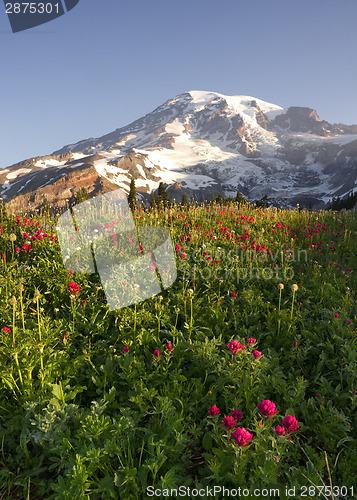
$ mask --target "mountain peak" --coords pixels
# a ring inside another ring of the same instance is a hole
[[[143,199],[162,182],[167,184],[173,195],[179,200],[184,192],[200,201],[208,200],[211,194],[221,192],[228,196],[234,196],[238,190],[249,199],[258,199],[266,194],[277,203],[324,206],[332,196],[341,196],[355,187],[357,164],[357,126],[333,125],[321,119],[313,109],[300,107],[284,108],[252,96],[242,95],[228,96],[217,92],[192,90],[168,100],[150,113],[127,125],[101,137],[87,139],[68,145],[48,156],[27,160],[0,172],[0,196],[8,200],[22,195],[22,199],[37,201],[45,188],[48,201],[54,204],[63,204],[63,199],[73,197],[77,186],[86,187],[89,191],[120,188],[127,192],[132,177],[136,180],[137,191]],[[25,194],[36,191],[39,195]],[[77,175],[79,180],[72,184]],[[50,199],[51,187],[54,194]]]

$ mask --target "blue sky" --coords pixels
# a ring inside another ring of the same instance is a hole
[[[0,118],[0,168],[33,156],[45,155],[68,144],[90,137],[97,137],[127,124],[152,110],[168,99],[188,90],[208,90],[230,95],[249,95],[283,106],[308,106],[316,109],[319,115],[330,122],[357,123],[357,28],[357,3],[353,0],[244,0],[182,0],[178,1],[168,0],[80,0],[79,4],[66,15],[35,29],[13,34],[3,7],[0,4],[0,85],[1,93]]]

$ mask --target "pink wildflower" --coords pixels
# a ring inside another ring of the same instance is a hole
[[[235,432],[232,433],[231,436],[234,440],[237,445],[242,446],[248,446],[253,436],[253,434],[248,431],[243,427],[242,428],[238,427]]]
[[[73,294],[78,293],[81,289],[78,284],[77,284],[74,282],[70,282],[68,288],[69,286],[69,291]]]
[[[214,416],[219,414],[220,413],[220,409],[214,405],[213,406],[208,408],[208,415]]]
[[[238,349],[245,349],[245,346],[240,343],[236,340],[234,340],[227,344],[228,349],[230,349],[233,354],[238,354],[236,353],[240,350]]]
[[[277,413],[276,406],[274,403],[269,400],[263,400],[260,404],[256,405],[259,410],[261,415],[266,416],[273,416]]]
[[[277,426],[275,429],[276,434],[280,435],[284,435],[285,433],[285,428],[280,426]]]
[[[225,427],[229,430],[232,430],[236,425],[236,420],[231,416],[226,416],[223,418],[222,425]]]
[[[231,413],[231,415],[235,420],[240,421],[243,417],[243,413],[239,410],[233,410]]]
[[[298,422],[295,416],[289,415],[288,415],[283,419],[282,424],[282,425],[288,432],[292,432],[297,431],[298,427],[299,429]]]

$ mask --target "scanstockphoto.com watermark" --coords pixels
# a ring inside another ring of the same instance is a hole
[[[169,489],[167,488],[160,489],[153,486],[148,486],[146,490],[147,497],[171,497],[176,498],[180,497],[197,498],[215,498],[219,495],[224,497],[240,498],[245,497],[250,498],[254,497],[261,498],[280,498],[280,488],[263,488],[265,489],[256,488],[252,490],[250,489],[238,487],[239,488],[228,488],[220,486],[216,486],[200,488],[195,488],[184,486]]]
[[[273,279],[282,281],[283,280],[292,280],[294,276],[294,269],[291,267],[281,267],[277,265],[273,268],[269,267],[259,268],[250,264],[249,267],[238,267],[235,269],[220,267],[211,267],[199,268],[197,265],[193,265],[192,268],[188,268],[182,269],[182,266],[178,265],[176,269],[182,271],[185,279],[192,279],[194,280],[199,278],[203,280],[228,280],[239,283],[241,281],[257,279],[261,279],[268,280]]]
[[[337,497],[341,496],[345,497],[349,494],[354,495],[354,488],[345,486],[336,486],[332,487],[324,486],[302,486],[298,487],[295,486],[291,487],[287,486],[284,488],[252,488],[252,489],[237,487],[239,488],[228,488],[220,486],[216,486],[200,488],[195,488],[184,486],[180,486],[176,488],[156,488],[153,486],[148,486],[146,490],[147,497],[174,498],[184,497],[193,498],[216,498],[220,496],[236,498],[280,498],[282,494],[291,498],[299,498],[332,497],[332,493]]]
[[[260,279],[269,280],[273,279],[278,280],[291,280],[294,276],[294,268],[288,264],[307,262],[307,254],[306,250],[298,250],[297,252],[290,250],[277,252],[274,254],[261,254],[253,250],[240,250],[239,252],[237,247],[233,250],[226,252],[218,246],[213,252],[207,251],[205,245],[189,253],[185,253],[182,259],[178,263],[178,267],[184,274],[186,279],[190,278],[208,280],[214,279],[239,281],[244,280]]]
[[[276,264],[279,262],[283,263],[298,262],[307,262],[308,258],[307,250],[294,250],[288,249],[276,251],[275,253],[262,253],[254,249],[241,249],[237,246],[233,249],[226,251],[220,247],[216,247],[213,251],[207,250],[205,243],[202,246],[190,253],[185,253],[185,259],[193,261],[195,263],[202,262],[202,260],[212,261],[213,260],[218,260],[221,262],[233,263],[238,261],[242,263],[269,263]]]

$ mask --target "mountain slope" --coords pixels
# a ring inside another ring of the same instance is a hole
[[[266,194],[278,204],[324,206],[334,196],[342,196],[355,187],[357,176],[357,125],[331,124],[320,118],[313,109],[301,107],[292,107],[285,109],[250,96],[226,96],[213,92],[192,91],[180,95],[166,102],[150,113],[128,125],[101,137],[88,139],[64,147],[48,156],[30,159],[0,171],[0,196],[20,206],[27,203],[34,206],[46,191],[46,196],[52,204],[61,205],[82,186],[87,187],[91,193],[120,188],[127,192],[131,177],[135,177],[138,194],[144,199],[162,181],[168,185],[172,196],[179,200],[184,191],[201,202],[208,199],[211,193],[221,192],[234,196],[238,190],[250,199],[257,199]],[[81,186],[76,183],[76,176],[81,178]],[[63,188],[58,190],[59,181]]]

